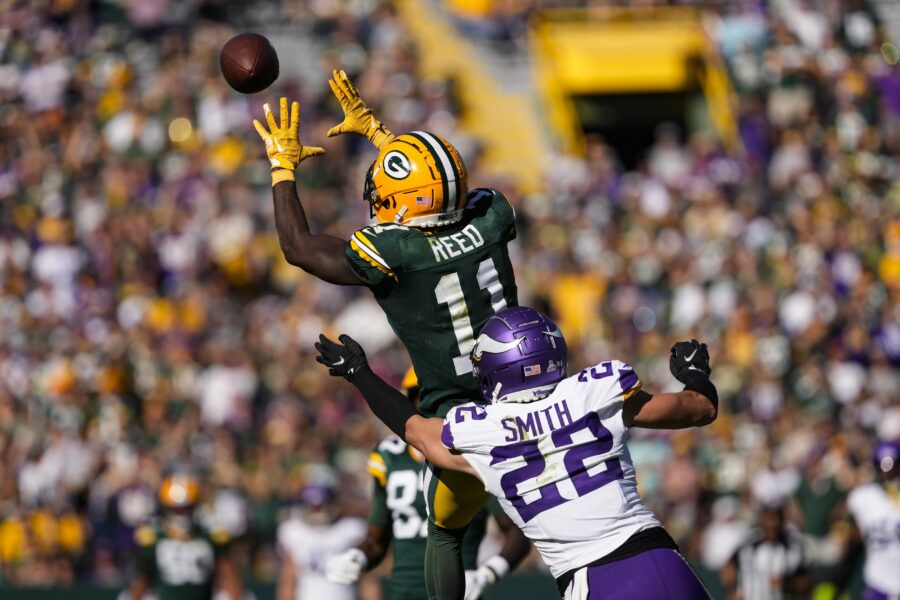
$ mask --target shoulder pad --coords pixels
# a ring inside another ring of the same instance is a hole
[[[379,451],[371,451],[367,464],[367,472],[379,481],[382,487],[386,486],[387,480],[387,465],[385,460]]]
[[[595,381],[609,380],[609,382],[616,381],[621,391],[622,396],[626,399],[641,389],[642,383],[632,367],[627,363],[616,360],[610,360],[606,361],[602,361],[591,367],[584,369],[578,373],[577,378],[579,382],[584,383]]]
[[[135,541],[139,546],[144,547],[152,546],[156,542],[157,534],[155,528],[149,525],[142,525],[137,528],[134,533],[134,537]]]
[[[348,243],[348,255],[352,262],[358,263],[362,269],[375,269],[395,280],[397,279],[396,273],[403,270],[404,260],[401,248],[401,240],[417,232],[405,226],[396,224],[377,224],[362,228],[353,233]]]
[[[479,452],[500,442],[497,438],[497,428],[487,417],[487,407],[479,403],[471,402],[451,408],[444,419],[441,436],[441,441],[444,446],[451,450],[474,452]]]
[[[477,188],[469,191],[466,207],[467,211],[469,209],[476,208],[478,204],[486,200],[493,198],[496,192],[493,190],[486,188]]]

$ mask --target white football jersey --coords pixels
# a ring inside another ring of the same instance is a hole
[[[864,580],[866,584],[888,594],[900,594],[900,502],[890,497],[886,490],[879,484],[871,483],[854,488],[848,496],[848,506],[864,538],[866,547],[866,556],[864,570]]]
[[[638,494],[633,464],[626,446],[627,432],[622,415],[624,400],[641,388],[641,383],[631,367],[623,362],[614,360],[602,362],[562,381],[548,398],[529,403],[466,404],[453,408],[445,418],[442,435],[444,445],[460,452],[479,474],[489,492],[497,497],[504,510],[534,543],[555,577],[598,560],[614,551],[636,533],[661,524]]]
[[[335,555],[354,547],[365,537],[367,526],[366,521],[355,518],[342,518],[331,524],[318,526],[309,524],[298,518],[290,518],[278,527],[277,536],[279,543],[287,554],[285,558],[293,561],[297,570],[297,579],[296,600],[316,600],[325,598],[336,600],[353,600],[355,596],[353,586],[333,583],[325,578],[325,565],[328,559]]]

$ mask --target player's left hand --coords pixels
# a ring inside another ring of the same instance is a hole
[[[355,133],[365,136],[379,149],[396,137],[375,117],[373,112],[361,98],[359,92],[343,70],[333,70],[333,78],[329,80],[329,85],[340,104],[345,116],[343,121],[329,130],[326,135],[331,137],[346,133]]]
[[[343,377],[349,381],[353,380],[358,371],[367,365],[367,360],[363,348],[347,334],[340,335],[338,339],[340,343],[333,342],[323,334],[320,334],[319,341],[315,343],[315,347],[319,354],[316,358],[316,361],[328,367],[330,375]]]
[[[482,565],[475,570],[469,570],[465,571],[465,591],[464,600],[478,600],[487,587],[491,586],[497,581],[497,577],[493,570],[486,565]]]
[[[326,578],[333,583],[348,585],[356,582],[367,565],[368,561],[365,554],[359,548],[352,548],[342,553],[334,556],[327,560],[325,566]]]
[[[311,156],[323,155],[325,151],[322,147],[303,146],[299,140],[300,113],[298,101],[292,102],[290,111],[288,113],[287,98],[283,96],[280,100],[280,126],[276,121],[268,103],[262,105],[268,125],[268,130],[257,120],[253,120],[253,125],[265,144],[267,155],[272,166],[273,173],[277,170],[285,170],[293,172],[299,163]]]
[[[678,342],[672,346],[669,364],[672,375],[682,383],[699,374],[708,378],[711,372],[710,362],[708,349],[705,343],[701,343],[693,338],[690,342],[684,341]]]

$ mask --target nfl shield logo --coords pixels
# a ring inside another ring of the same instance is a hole
[[[536,365],[525,366],[523,372],[525,377],[532,376],[541,374],[541,366],[538,364]]]

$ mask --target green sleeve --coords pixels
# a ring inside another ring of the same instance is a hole
[[[503,233],[505,242],[515,239],[517,234],[515,216],[515,211],[509,200],[503,194],[498,191],[494,191],[494,197],[492,205],[492,209],[496,216],[498,227]]]
[[[351,237],[345,249],[345,254],[351,267],[357,276],[379,295],[389,293],[394,287],[397,281],[397,274],[402,268],[402,259],[399,247],[397,226],[376,225],[358,230]]]
[[[373,489],[370,512],[368,520],[370,525],[378,526],[384,528],[391,528],[390,512],[387,507],[386,500],[386,491],[377,478],[373,478]]]
[[[501,243],[510,241],[516,237],[515,211],[508,199],[500,191],[484,188],[474,189],[469,193],[467,209],[472,215],[472,222],[479,225],[479,230],[485,234],[485,239],[490,243]]]

